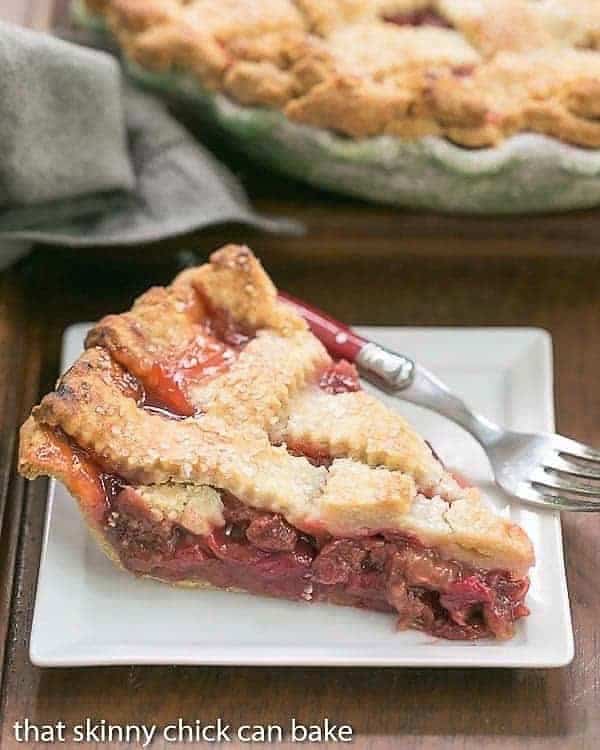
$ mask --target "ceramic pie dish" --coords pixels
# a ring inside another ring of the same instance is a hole
[[[78,0],[73,10],[79,22],[97,29],[109,29],[120,45],[130,76],[151,89],[181,98],[204,117],[218,125],[236,145],[260,161],[314,185],[379,202],[438,211],[505,214],[584,208],[600,204],[600,12],[594,0],[487,0],[486,4],[473,0],[338,0],[325,4],[307,0],[270,0],[259,8],[247,0],[199,0],[183,4],[176,0]]]

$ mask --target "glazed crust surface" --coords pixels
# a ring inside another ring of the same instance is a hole
[[[332,130],[357,139],[385,133],[408,139],[437,134],[467,147],[490,146],[517,132],[534,131],[586,147],[600,147],[600,4],[595,0],[331,0],[196,0],[85,0],[88,11],[103,18],[127,57],[147,70],[189,73],[205,89],[222,92],[242,104],[277,108],[293,121]]]
[[[213,254],[210,263],[181,273],[170,287],[152,289],[140,297],[129,312],[105,317],[90,331],[83,356],[60,378],[55,391],[45,396],[21,431],[20,470],[30,478],[46,473],[60,478],[78,499],[90,524],[100,529],[101,488],[87,465],[86,455],[135,490],[135,499],[157,523],[175,523],[197,535],[224,524],[219,492],[225,491],[255,509],[281,514],[290,524],[308,533],[323,532],[338,537],[375,533],[382,530],[412,535],[446,556],[486,568],[495,567],[524,573],[534,560],[531,545],[525,533],[515,524],[490,512],[475,489],[462,487],[434,456],[430,448],[403,418],[363,391],[329,393],[319,386],[321,374],[333,365],[329,356],[292,308],[278,301],[273,284],[248,248],[230,245]],[[174,419],[146,408],[140,403],[138,383],[147,383],[155,365],[177,359],[203,334],[202,322],[218,310],[236,325],[255,332],[224,372],[216,369],[208,379],[188,380],[185,395],[194,408],[193,416]],[[72,463],[65,458],[65,441],[84,453]],[[309,460],[315,454],[329,457],[325,465]]]

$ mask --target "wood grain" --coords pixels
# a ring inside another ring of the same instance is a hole
[[[51,26],[52,20],[56,12],[56,3],[52,0],[2,0],[0,7],[0,20],[24,26],[38,30],[46,30]]]
[[[29,4],[28,0],[4,0],[0,8],[0,20],[21,25],[27,25],[27,20],[29,12]]]

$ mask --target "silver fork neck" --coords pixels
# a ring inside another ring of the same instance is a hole
[[[492,446],[503,435],[503,430],[495,423],[470,409],[463,400],[451,392],[447,386],[434,375],[407,357],[396,353],[376,344],[370,342],[362,348],[357,357],[356,363],[364,374],[398,395],[403,399],[435,411],[460,425],[469,432],[486,448]]]

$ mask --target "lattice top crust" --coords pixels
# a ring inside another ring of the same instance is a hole
[[[45,396],[21,430],[20,470],[30,478],[46,473],[60,478],[76,496],[92,525],[100,522],[98,479],[89,468],[92,464],[137,491],[136,497],[158,522],[166,519],[200,535],[223,523],[221,493],[227,492],[249,507],[281,514],[291,525],[309,534],[347,537],[384,532],[407,535],[451,558],[486,568],[502,568],[522,574],[534,561],[530,541],[518,526],[488,510],[474,488],[463,488],[435,457],[427,443],[400,416],[357,387],[336,392],[322,387],[323,372],[335,372],[336,365],[296,312],[278,300],[274,286],[249,248],[229,245],[213,254],[208,264],[181,273],[168,288],[153,288],[139,298],[129,312],[105,317],[88,334],[85,353],[59,381],[55,391]]]
[[[587,147],[600,147],[600,2],[593,0],[327,0],[86,0],[89,11],[102,17],[129,58],[149,71],[190,73],[205,90],[221,91],[244,105],[266,106],[280,110],[291,120],[337,131],[356,139],[386,133],[409,139],[438,134],[467,147],[490,146],[519,131],[534,131]]]

